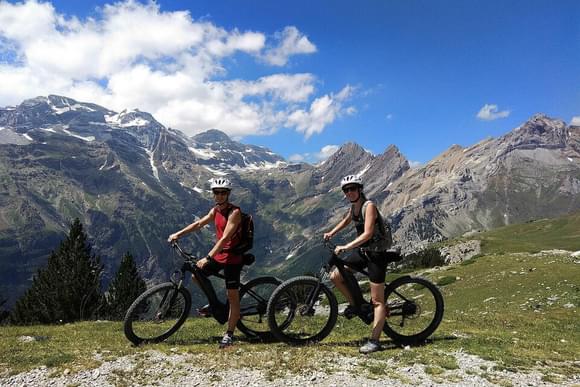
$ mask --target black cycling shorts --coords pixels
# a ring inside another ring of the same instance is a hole
[[[208,275],[216,275],[222,270],[225,277],[226,289],[240,289],[240,277],[243,264],[226,264],[220,263],[214,260],[215,259],[210,259],[208,264],[203,268],[204,273]]]
[[[385,282],[386,272],[386,268],[388,264],[385,254],[375,253],[366,253],[364,257],[358,248],[354,252],[344,259],[348,267],[350,267],[358,271],[368,268],[369,279],[373,283],[380,284]]]

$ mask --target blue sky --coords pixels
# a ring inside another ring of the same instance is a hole
[[[0,92],[0,105],[14,104],[26,97],[51,93],[63,93],[77,99],[93,101],[117,110],[126,107],[150,111],[163,123],[191,134],[205,128],[218,127],[244,142],[266,146],[285,157],[313,162],[327,156],[339,145],[352,140],[379,155],[390,144],[396,145],[411,162],[427,162],[453,144],[468,146],[488,136],[500,136],[539,112],[580,124],[580,1],[335,1],[159,1],[155,4],[134,2],[3,2],[0,8],[0,82],[12,86]],[[37,27],[19,32],[22,10],[29,10],[28,22]],[[145,35],[159,27],[159,31],[145,42],[130,34]],[[157,36],[176,43],[169,46],[150,42]],[[194,36],[198,27],[204,31],[197,40],[183,38]],[[41,40],[54,35],[48,46]],[[142,20],[142,26],[124,20]],[[117,57],[117,52],[137,52]],[[56,52],[54,60],[45,59]]]

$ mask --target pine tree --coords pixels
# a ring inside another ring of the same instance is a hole
[[[137,269],[133,256],[128,251],[123,257],[119,268],[114,279],[111,283],[106,297],[107,303],[107,313],[110,319],[115,320],[122,320],[128,308],[137,297],[146,290],[146,283],[141,277]]]
[[[70,322],[86,319],[95,318],[103,303],[103,298],[100,288],[100,278],[104,268],[100,263],[100,258],[91,253],[91,247],[87,240],[87,236],[78,217],[72,224],[67,238],[63,240],[57,250],[51,253],[46,267],[38,271],[34,278],[31,286],[27,291],[17,302],[11,314],[11,321],[18,324]]]
[[[8,318],[9,312],[3,308],[4,304],[6,304],[7,300],[8,299],[4,298],[2,294],[0,294],[0,323],[1,323]]]

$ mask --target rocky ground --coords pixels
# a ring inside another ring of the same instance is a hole
[[[76,372],[67,369],[58,371],[44,367],[20,374],[0,377],[0,386],[117,386],[121,385],[142,386],[209,386],[382,386],[402,386],[411,385],[430,386],[434,385],[453,386],[535,386],[576,385],[580,384],[580,373],[571,379],[550,379],[559,381],[556,385],[539,370],[527,373],[520,373],[494,369],[494,363],[460,351],[453,353],[460,368],[435,373],[423,365],[403,366],[392,361],[378,361],[371,356],[349,357],[335,355],[331,358],[320,359],[320,371],[306,371],[300,374],[291,374],[277,369],[274,373],[267,369],[267,365],[253,365],[257,368],[242,367],[226,370],[213,366],[207,367],[199,366],[201,355],[191,354],[181,354],[176,351],[169,355],[158,351],[150,351],[137,355],[123,357],[108,361],[102,361],[102,355],[95,355],[95,360],[103,362],[98,368]],[[576,361],[574,367],[580,367],[580,361]]]

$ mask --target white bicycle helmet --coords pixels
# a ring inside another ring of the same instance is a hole
[[[359,185],[362,189],[363,183],[361,177],[357,175],[346,175],[341,181],[341,189],[343,189],[346,185],[353,184]]]
[[[224,189],[231,190],[232,188],[231,182],[229,179],[225,178],[215,178],[211,179],[211,184],[210,188],[213,190],[214,189]]]

